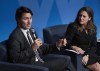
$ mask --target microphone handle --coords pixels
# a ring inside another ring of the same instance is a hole
[[[32,35],[34,36],[34,40],[38,39],[37,38],[35,33]]]

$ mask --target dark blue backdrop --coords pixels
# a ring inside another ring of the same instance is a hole
[[[99,40],[100,36],[100,27],[99,29],[100,25],[100,0],[0,0],[0,41],[2,41],[8,38],[10,33],[11,33],[12,30],[16,27],[15,14],[16,8],[17,8],[22,5],[25,6],[29,7],[33,12],[34,13],[33,20],[33,25],[32,25],[36,30],[38,32],[38,36],[43,39],[42,29],[46,27],[56,25],[63,24],[67,24],[71,22],[75,19],[77,12],[81,7],[85,6],[89,6],[93,8],[94,12],[94,17],[95,23],[97,27],[97,37]]]

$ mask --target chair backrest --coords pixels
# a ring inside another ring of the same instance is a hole
[[[58,25],[50,27],[48,27],[43,29],[43,34],[44,42],[47,43],[51,44],[54,43],[60,38],[64,37],[65,34],[68,26],[68,24],[61,24],[63,25]],[[78,55],[74,53],[68,52],[67,55],[70,55],[73,63],[75,67],[77,70],[78,71],[84,71],[82,70],[86,71],[90,71],[88,69],[84,68],[81,60],[82,60],[81,57],[82,59],[81,55]]]
[[[8,60],[7,57],[8,59],[7,50],[6,44],[7,40],[0,42],[0,61],[7,61]]]
[[[44,43],[47,43],[51,44],[56,42],[59,38],[63,38],[67,29],[68,24],[60,24],[62,25],[58,25],[49,27],[43,29],[43,33]]]

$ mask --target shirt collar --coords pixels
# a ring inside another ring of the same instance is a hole
[[[26,32],[30,30],[28,29],[26,29],[26,30],[22,28],[20,28],[23,33],[27,33]]]

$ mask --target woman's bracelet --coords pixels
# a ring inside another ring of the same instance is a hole
[[[89,57],[89,55],[85,55],[88,57]]]

